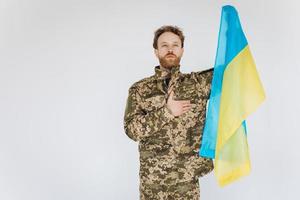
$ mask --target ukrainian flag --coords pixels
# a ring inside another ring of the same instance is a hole
[[[248,43],[242,29],[236,9],[228,5],[222,7],[221,21],[220,26],[217,51],[208,110],[203,135],[202,144],[200,150],[200,156],[207,157],[215,159],[215,172],[219,185],[223,186],[230,183],[243,176],[249,174],[251,168],[248,148],[245,119],[262,103],[265,98],[265,94],[254,63],[249,47]]]

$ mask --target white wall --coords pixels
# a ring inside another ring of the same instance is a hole
[[[166,1],[156,0],[147,1],[53,0],[0,0],[0,199],[7,200],[129,200],[138,199],[138,151],[136,143],[127,138],[123,130],[123,117],[128,89],[132,83],[154,73],[153,67],[158,63],[153,53],[152,42],[154,30],[164,24],[173,24],[182,27],[186,36],[185,53],[181,64],[183,72],[202,70],[213,66],[218,34],[221,6],[227,3],[235,5],[239,12],[241,21],[259,72],[266,91],[267,99],[257,111],[248,120],[249,139],[252,166],[252,173],[224,189],[218,186],[212,173],[201,180],[201,199],[212,200],[220,199],[241,200],[266,200],[299,199],[298,182],[300,175],[298,170],[300,166],[298,148],[300,137],[297,128],[297,115],[300,111],[299,80],[299,23],[300,15],[298,11],[300,4],[295,0],[278,1],[274,0],[204,1],[191,0],[187,1],[179,0]]]

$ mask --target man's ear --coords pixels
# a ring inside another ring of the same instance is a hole
[[[158,50],[156,49],[154,49],[154,52],[157,58],[158,58]]]

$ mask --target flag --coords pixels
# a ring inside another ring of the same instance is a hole
[[[228,5],[222,7],[221,19],[219,33],[218,43],[210,96],[207,115],[203,133],[202,143],[199,152],[200,156],[214,158],[215,166],[215,174],[218,181],[219,185],[224,186],[241,177],[249,174],[251,167],[247,140],[246,127],[246,118],[265,100],[265,94],[253,59],[250,51],[248,43],[241,26],[237,11],[233,6]]]

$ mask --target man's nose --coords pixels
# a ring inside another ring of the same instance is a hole
[[[173,51],[172,47],[169,47],[168,49],[168,53],[172,53]]]

